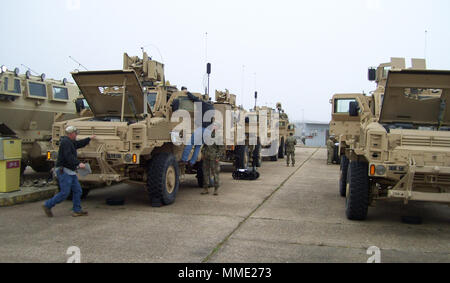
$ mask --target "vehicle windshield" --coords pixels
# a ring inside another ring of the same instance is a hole
[[[152,109],[153,109],[156,103],[157,93],[155,92],[151,92],[153,93],[148,93],[147,96],[147,101]]]
[[[349,108],[350,102],[355,102],[357,101],[355,99],[347,98],[344,99],[335,99],[334,109],[334,113],[340,114],[341,113],[349,113]]]
[[[195,111],[194,110],[194,104],[192,100],[191,100],[186,96],[181,96],[178,98],[179,102],[179,109],[184,110],[191,112]]]

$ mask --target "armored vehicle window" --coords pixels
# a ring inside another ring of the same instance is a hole
[[[47,98],[46,88],[45,84],[44,84],[29,82],[29,95],[32,97]]]
[[[84,109],[86,109],[90,110],[90,107],[86,99],[81,100],[83,101]]]
[[[21,88],[20,81],[19,79],[15,79],[14,85],[14,89],[13,92],[18,94],[21,93]]]
[[[13,93],[20,94],[21,92],[20,80],[18,79],[14,79],[14,88],[13,90],[9,90],[8,88],[9,78],[5,77],[4,82],[4,91],[7,92]]]
[[[99,92],[103,95],[113,96],[122,96],[123,92],[123,87],[119,86],[113,86],[111,87],[98,87]]]
[[[70,98],[68,96],[68,92],[67,88],[60,87],[54,86],[53,87],[54,99],[67,100]]]
[[[404,92],[405,97],[415,100],[423,100],[440,98],[444,90],[440,89],[434,89],[410,88],[406,88],[405,87]]]
[[[337,99],[335,100],[334,109],[334,113],[349,113],[349,106],[350,102],[356,102],[356,100],[354,99]]]
[[[158,93],[148,93],[147,96],[147,100],[151,107],[153,108],[156,102],[157,94]]]
[[[179,97],[179,109],[180,109],[192,112],[194,111],[194,103],[187,97]]]
[[[8,90],[8,79],[6,76],[4,79],[4,87],[3,88],[6,93]]]

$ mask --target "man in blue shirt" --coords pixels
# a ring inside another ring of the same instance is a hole
[[[61,137],[56,166],[57,177],[59,182],[60,192],[50,199],[45,202],[43,206],[43,210],[48,217],[53,217],[52,208],[56,205],[67,199],[72,190],[73,196],[73,210],[72,217],[87,216],[89,212],[81,210],[81,201],[82,189],[78,179],[76,170],[79,168],[82,169],[86,168],[85,164],[80,162],[77,158],[77,149],[85,147],[90,143],[91,139],[95,139],[95,135],[89,138],[78,141],[76,139],[78,131],[73,125],[66,128],[66,136]]]

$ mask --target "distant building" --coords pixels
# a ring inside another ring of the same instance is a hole
[[[326,142],[329,135],[329,123],[324,122],[310,121],[303,122],[295,122],[296,127],[296,131],[295,136],[300,138],[305,137],[305,145],[309,147],[326,147]]]

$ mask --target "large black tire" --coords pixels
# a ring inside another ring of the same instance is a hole
[[[282,138],[281,143],[279,147],[278,153],[278,157],[279,159],[283,159],[285,154],[285,145],[284,138]]]
[[[40,157],[42,158],[37,158],[32,160],[31,162],[31,166],[35,172],[41,173],[50,172],[50,171],[54,166],[54,162],[48,161],[47,162],[46,157]]]
[[[349,166],[349,170],[348,181],[349,188],[348,192],[346,196],[346,215],[349,220],[365,220],[367,217],[369,201],[369,186],[368,167],[368,163],[364,162],[355,161],[351,161]]]
[[[175,201],[179,186],[179,181],[180,171],[174,155],[167,152],[163,152],[153,157],[148,166],[148,176],[147,180],[149,196],[153,206],[171,205]]]
[[[241,146],[236,146],[235,164],[235,168],[238,169],[247,169],[249,165],[249,151],[248,146],[244,145],[239,145]]]
[[[346,197],[347,176],[347,174],[349,165],[349,161],[347,157],[345,155],[341,155],[341,164],[340,162],[341,167],[339,185],[340,196],[342,197]]]

